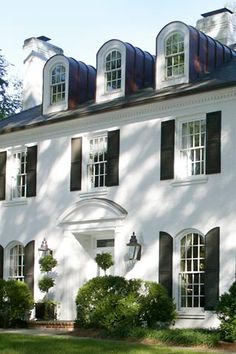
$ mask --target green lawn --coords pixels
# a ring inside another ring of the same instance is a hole
[[[0,335],[0,353],[3,354],[71,354],[75,353],[80,354],[152,354],[173,354],[177,353],[181,354],[202,354],[207,352],[206,348],[202,350],[185,349],[163,346],[138,344],[136,343],[131,343],[123,341],[101,340],[74,338],[67,336],[47,336],[33,335],[13,334],[5,333]],[[210,353],[219,353],[221,352],[211,350]]]

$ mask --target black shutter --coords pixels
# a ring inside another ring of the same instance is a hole
[[[172,296],[172,280],[173,276],[172,272],[173,262],[173,238],[168,233],[160,231],[159,244],[159,283],[163,285],[167,290],[168,293],[171,298]]]
[[[4,152],[0,152],[0,200],[4,200],[5,198],[5,191],[6,173],[6,155],[7,157],[5,150]]]
[[[27,147],[27,162],[26,166],[27,180],[27,187],[26,196],[28,197],[32,197],[36,196],[36,191],[37,171],[37,146]]]
[[[0,244],[0,279],[3,279],[3,266],[4,262],[3,264],[4,260],[4,249]]]
[[[220,230],[218,226],[209,231],[205,237],[205,310],[213,310],[215,307],[219,299],[219,250],[220,234]]]
[[[173,179],[174,177],[174,154],[175,132],[175,120],[170,120],[161,123],[161,156],[160,175],[160,179],[162,180]]]
[[[34,291],[34,262],[35,256],[34,258],[35,241],[31,241],[25,246],[24,253],[25,251],[24,258],[24,276],[25,282],[28,286],[32,293],[33,295]]]
[[[82,168],[82,138],[80,137],[78,138],[73,138],[71,141],[71,163],[70,184],[70,191],[74,191],[81,190],[81,186]]]
[[[119,162],[120,142],[120,131],[118,130],[114,130],[116,131],[112,131],[108,132],[107,154],[107,171],[106,182],[106,186],[115,186],[119,185]]]
[[[221,172],[221,111],[219,111],[215,112],[207,113],[206,120],[206,174],[210,174],[219,173]]]

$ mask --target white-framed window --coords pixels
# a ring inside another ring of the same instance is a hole
[[[101,134],[103,135],[98,135],[90,138],[89,141],[89,151],[88,172],[89,188],[93,188],[104,187],[106,186],[107,164],[107,134]]]
[[[191,179],[203,176],[205,176],[206,168],[206,118],[201,115],[197,115],[194,117],[189,117],[181,119],[176,119],[176,148],[175,171],[175,176],[177,180],[182,180]]]
[[[62,64],[56,64],[58,65],[54,66],[51,72],[50,85],[50,100],[51,104],[54,104],[65,101],[66,89],[66,69],[64,65]]]
[[[105,43],[99,50],[97,54],[97,65],[96,88],[96,102],[98,103],[103,102],[125,96],[125,87],[126,65],[126,44],[118,40],[112,40]]]
[[[43,114],[48,114],[68,109],[69,82],[69,62],[68,58],[61,54],[57,54],[50,58],[46,63],[44,67],[43,76]]]
[[[21,244],[17,242],[12,242],[7,248],[6,246],[5,257],[5,262],[6,266],[5,271],[6,278],[20,281],[24,281],[24,246]]]
[[[204,236],[196,232],[188,232],[181,237],[180,241],[179,250],[180,248],[179,257],[179,275],[178,279],[179,293],[179,310],[192,309],[200,309],[204,308],[204,299],[205,295],[204,291],[205,279],[205,247]]]
[[[120,51],[116,50],[113,50],[106,56],[105,61],[105,92],[109,92],[122,89],[121,88],[121,55]]]
[[[27,150],[25,147],[25,149],[13,151],[12,154],[12,164],[11,185],[11,199],[26,198],[27,178],[26,168],[27,162]]]
[[[166,39],[165,46],[165,73],[167,79],[182,76],[184,75],[185,56],[184,43],[184,38],[183,34],[179,32],[176,32],[172,34]]]
[[[189,40],[190,38],[189,27],[183,23],[179,22],[172,22],[163,28],[159,33],[157,37],[156,44],[156,89],[161,89],[166,87],[189,82]]]

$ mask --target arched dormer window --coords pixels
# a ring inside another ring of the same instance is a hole
[[[63,55],[59,54],[52,57],[47,61],[44,67],[43,76],[43,114],[48,114],[68,109],[69,82],[69,63],[68,59]]]
[[[116,40],[110,40],[103,45],[99,50],[97,54],[97,67],[96,90],[96,102],[99,103],[125,96],[126,84],[126,45],[122,41]]]
[[[178,77],[184,75],[184,54],[185,56],[184,47],[184,37],[181,33],[177,32],[173,34],[172,34],[166,39],[165,46],[165,74],[167,79],[169,78]]]
[[[156,46],[156,89],[159,89],[179,84],[188,83],[189,81],[189,50],[190,32],[188,26],[181,22],[172,22],[163,28],[160,32],[157,37]]]
[[[121,53],[117,50],[113,50],[106,56],[105,63],[105,90],[106,92],[110,92],[121,89]]]
[[[65,76],[66,72],[65,65],[59,64],[52,69],[51,76],[50,95],[50,100],[51,104],[55,104],[59,102],[65,101],[66,78]]]

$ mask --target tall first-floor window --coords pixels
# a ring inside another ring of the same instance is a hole
[[[181,238],[180,245],[180,271],[179,275],[180,301],[180,308],[204,308],[204,299],[205,257],[205,252],[204,237],[197,233],[188,233]]]
[[[9,266],[8,277],[11,279],[23,281],[24,279],[24,248],[21,244],[17,244],[10,248],[9,251]]]

